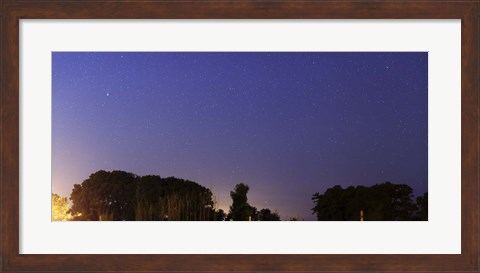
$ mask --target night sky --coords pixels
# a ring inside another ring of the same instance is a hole
[[[415,195],[422,195],[428,188],[427,122],[428,118],[428,54],[423,52],[369,53],[325,52],[53,52],[52,57],[52,105],[52,191],[68,198],[74,184],[79,184],[96,170],[123,170],[140,175],[155,174],[165,177],[173,176],[194,181],[211,189],[220,207],[227,211],[231,201],[229,193],[237,183],[244,182],[250,186],[249,203],[259,209],[268,208],[279,213],[282,219],[298,216],[314,221],[312,195],[335,185],[370,185],[387,181],[411,185]]]

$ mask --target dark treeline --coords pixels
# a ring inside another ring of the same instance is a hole
[[[102,170],[92,174],[80,184],[75,184],[70,197],[72,203],[71,214],[82,214],[73,220],[77,220],[144,221],[172,220],[176,221],[223,220],[225,216],[223,210],[215,210],[211,190],[194,182],[173,177],[163,178],[154,175],[140,176],[122,171],[116,171],[108,172]]]
[[[363,211],[363,219],[367,221],[424,221],[428,220],[428,193],[424,193],[423,196],[418,197],[413,202],[413,191],[410,186],[403,184],[394,184],[386,182],[381,184],[377,184],[370,187],[360,186],[351,186],[344,189],[338,185],[328,189],[323,194],[315,193],[312,198],[315,205],[312,209],[313,213],[317,215],[317,220],[322,221],[356,221],[360,220],[360,212]]]
[[[80,184],[75,184],[70,197],[72,204],[69,214],[74,220],[107,221],[160,221],[164,220],[175,221],[222,221],[226,220],[243,221],[279,221],[280,217],[277,212],[272,212],[267,208],[259,210],[249,205],[247,195],[249,187],[243,183],[236,185],[234,190],[230,194],[233,201],[228,215],[221,209],[216,209],[216,205],[213,199],[213,195],[211,190],[192,181],[172,177],[162,178],[156,175],[138,176],[134,174],[122,171],[114,171],[110,172],[101,170],[92,174]]]
[[[259,210],[248,203],[249,186],[243,183],[237,184],[230,194],[232,201],[228,214],[221,209],[217,209],[211,190],[192,181],[172,177],[162,178],[157,175],[140,176],[123,171],[105,171],[101,170],[92,174],[80,184],[75,184],[70,197],[72,205],[65,216],[60,212],[68,209],[66,200],[60,205],[52,202],[52,207],[58,210],[55,217],[68,220],[113,221],[224,221],[281,221],[278,212],[265,208]],[[312,210],[319,221],[359,221],[361,211],[364,220],[387,221],[428,220],[428,197],[427,193],[413,201],[412,189],[407,185],[386,182],[369,187],[361,186],[351,186],[345,189],[340,186],[335,186],[326,190],[323,194],[315,193],[312,198],[315,206]],[[289,220],[300,220],[294,217]]]

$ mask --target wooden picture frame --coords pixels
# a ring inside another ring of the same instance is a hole
[[[255,1],[104,1],[20,1],[6,0],[1,3],[1,173],[1,230],[2,272],[25,272],[37,271],[60,272],[127,271],[132,272],[159,271],[295,271],[449,271],[478,272],[479,268],[479,204],[479,63],[479,31],[480,1],[384,1],[380,2],[280,1],[259,2]],[[19,19],[36,19],[336,19],[461,19],[461,104],[461,171],[461,255],[434,254],[377,255],[373,254],[329,255],[235,255],[231,254],[217,255],[210,254],[166,255],[104,255],[75,255],[51,254],[45,255],[19,254]]]

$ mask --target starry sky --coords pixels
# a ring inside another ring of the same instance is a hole
[[[96,170],[123,170],[140,175],[155,174],[165,177],[172,176],[192,180],[212,190],[220,207],[227,211],[231,201],[229,193],[237,183],[244,182],[250,186],[249,203],[258,209],[268,208],[279,213],[283,220],[294,216],[314,221],[312,195],[335,185],[371,185],[385,181],[408,184],[414,189],[414,195],[421,195],[428,190],[428,53],[424,52],[52,52],[52,192],[68,197],[74,184],[79,184]]]

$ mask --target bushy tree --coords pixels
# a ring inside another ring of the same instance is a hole
[[[243,183],[240,183],[235,186],[234,190],[229,193],[232,199],[232,205],[230,206],[229,219],[236,221],[241,221],[256,220],[256,208],[250,205],[248,202],[247,194],[249,190],[249,186]]]
[[[223,209],[220,209],[216,210],[212,210],[213,214],[210,220],[215,221],[225,221],[227,216]]]
[[[312,198],[315,205],[312,209],[313,213],[317,215],[317,220],[326,221],[339,221],[360,220],[360,211],[364,212],[364,220],[379,221],[390,221],[395,220],[400,221],[415,220],[415,212],[417,208],[416,204],[412,202],[413,192],[410,186],[403,184],[393,184],[389,182],[378,184],[369,187],[359,186],[355,187],[351,186],[345,189],[338,185],[328,189],[323,194],[315,193]]]
[[[84,180],[81,185],[75,184],[70,197],[73,205],[71,210],[73,214],[79,213],[82,215],[76,220],[110,220],[117,221],[134,219],[134,207],[135,183],[137,176],[133,174],[122,171],[115,171],[109,172],[101,170],[90,175],[88,179]]]
[[[219,217],[225,217],[216,215],[213,207],[212,192],[208,189],[194,182],[173,177],[163,178],[154,175],[140,176],[121,171],[115,171],[109,172],[101,170],[93,174],[81,183],[74,185],[70,198],[73,204],[70,212],[82,214],[74,220],[108,220],[119,221],[123,220],[130,221],[134,220],[151,221],[168,220],[172,221],[187,220],[193,221],[202,220],[215,220]]]
[[[280,217],[277,212],[273,212],[273,214],[270,209],[266,208],[264,208],[259,211],[257,215],[257,220],[260,221],[280,221]]]

